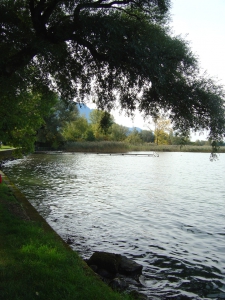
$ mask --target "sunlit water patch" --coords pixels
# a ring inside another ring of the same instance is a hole
[[[17,184],[30,201],[49,223],[65,240],[69,237],[73,241],[72,248],[76,250],[85,258],[89,257],[94,251],[107,251],[126,255],[144,266],[140,290],[148,295],[150,299],[225,299],[225,178],[224,174],[225,160],[225,155],[221,154],[217,162],[209,162],[209,154],[191,153],[160,153],[159,157],[115,156],[76,153],[78,154],[33,155],[21,160],[7,163],[4,167],[5,172],[15,184]]]

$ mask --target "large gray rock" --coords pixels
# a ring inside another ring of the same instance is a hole
[[[118,273],[129,276],[137,275],[141,275],[143,266],[133,261],[125,256],[117,254],[105,252],[94,252],[90,259],[86,261],[89,266],[95,266],[98,274],[98,270],[102,270],[102,269],[108,272],[114,276]]]
[[[96,251],[98,252],[94,252],[90,259],[86,261],[89,266],[93,266],[93,265],[97,266],[97,269],[103,269],[111,273],[116,275],[118,272],[119,267],[120,259],[119,255],[111,253],[104,252],[100,252]]]
[[[130,259],[125,256],[122,256],[121,254],[120,259],[119,270],[118,270],[120,274],[128,275],[140,275],[142,274],[142,270],[143,266]]]

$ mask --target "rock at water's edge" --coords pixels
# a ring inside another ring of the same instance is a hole
[[[104,252],[100,252],[96,251],[98,252],[94,252],[90,259],[86,261],[89,266],[92,265],[98,266],[96,267],[99,269],[103,269],[111,273],[116,275],[117,272],[118,274],[119,265],[120,261],[120,257],[116,254]]]
[[[120,258],[119,270],[118,270],[120,274],[127,275],[140,275],[142,274],[142,270],[143,266],[130,259],[125,256],[121,255]]]
[[[103,252],[94,252],[90,259],[86,261],[89,266],[93,265],[97,266],[97,269],[103,269],[112,274],[112,275],[116,275],[118,273],[129,276],[137,275],[141,275],[143,266],[130,259],[125,256],[118,254]]]
[[[126,282],[127,281],[121,278],[114,278],[113,280],[109,282],[109,286],[114,290],[119,291],[123,291],[127,289],[128,287],[128,283]]]

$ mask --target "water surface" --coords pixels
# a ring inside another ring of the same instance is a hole
[[[24,159],[8,163],[4,167],[4,171],[16,185],[20,188],[30,201],[49,223],[65,240],[69,237],[73,242],[72,247],[76,250],[85,258],[89,257],[95,251],[107,251],[123,254],[133,259],[144,266],[140,290],[148,295],[150,299],[225,299],[225,178],[224,174],[225,160],[225,154],[221,154],[218,161],[209,162],[209,154],[195,153],[160,153],[159,157],[117,156],[75,153],[77,154],[32,155]]]

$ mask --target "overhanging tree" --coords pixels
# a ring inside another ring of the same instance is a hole
[[[0,99],[10,93],[10,99],[28,89],[44,86],[50,90],[58,92],[64,99],[74,99],[80,102],[85,100],[89,95],[94,94],[98,108],[110,110],[119,98],[121,108],[131,113],[138,109],[146,115],[157,116],[161,109],[167,111],[174,126],[185,133],[191,128],[195,130],[209,129],[209,137],[213,141],[221,141],[225,135],[224,96],[224,90],[209,78],[200,76],[197,61],[185,41],[178,37],[172,37],[167,26],[169,4],[169,0],[96,0],[1,0],[0,5],[0,64],[1,68],[0,79]]]
[[[21,150],[31,152],[29,151],[33,151],[34,145],[36,138],[37,131],[44,123],[44,118],[50,110],[52,105],[54,105],[56,101],[56,96],[53,92],[45,91],[41,91],[39,88],[39,91],[23,91],[15,95],[11,95],[10,91],[5,95],[0,98],[0,141],[7,145],[11,145],[20,149]]]

